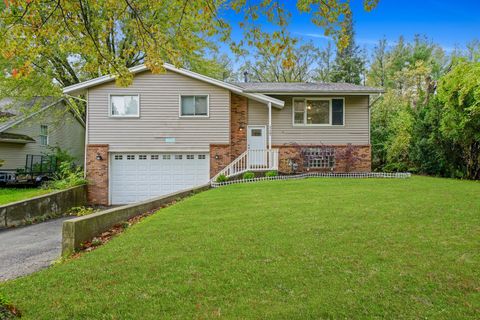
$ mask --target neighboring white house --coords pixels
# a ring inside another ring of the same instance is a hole
[[[0,159],[3,163],[0,170],[13,170],[25,167],[26,155],[44,155],[52,151],[50,147],[58,147],[67,151],[76,158],[79,164],[83,165],[85,145],[85,125],[80,116],[76,114],[64,99],[37,98],[25,104],[14,103],[9,99],[0,100]]]
[[[86,176],[89,181],[88,196],[90,202],[104,205],[130,203],[206,183],[221,173],[229,176],[248,171],[277,170],[289,173],[292,161],[297,161],[302,152],[311,150],[312,155],[307,162],[299,164],[298,170],[346,170],[347,166],[340,155],[351,145],[355,146],[355,164],[347,169],[355,171],[371,171],[369,95],[382,93],[381,89],[348,84],[300,83],[227,83],[165,63],[166,73],[153,75],[144,65],[130,69],[134,76],[133,83],[127,88],[116,87],[113,76],[105,76],[64,88],[64,93],[71,95],[82,94],[87,95],[87,133]]]

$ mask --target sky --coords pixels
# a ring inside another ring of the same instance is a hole
[[[417,34],[424,35],[441,46],[448,52],[452,51],[455,47],[462,49],[470,41],[474,39],[480,39],[480,0],[380,0],[378,5],[372,12],[367,12],[363,9],[362,0],[351,0],[355,27],[357,44],[370,51],[381,38],[385,37],[390,45],[394,45],[397,39],[403,35],[407,41],[412,39]],[[313,42],[320,48],[324,47],[328,41],[323,34],[323,30],[310,22],[309,14],[299,14],[296,10],[295,5],[296,1],[290,0],[284,2],[293,14],[288,30],[294,35]],[[233,30],[232,36],[237,39],[242,36],[240,30]],[[232,22],[236,22],[236,18],[232,15],[226,18]]]

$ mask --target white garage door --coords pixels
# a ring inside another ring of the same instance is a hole
[[[111,204],[123,204],[132,203],[204,184],[209,181],[209,153],[111,153],[111,160],[110,186],[111,196]]]

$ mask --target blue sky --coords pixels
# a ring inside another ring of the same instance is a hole
[[[391,0],[380,0],[377,8],[370,12],[363,11],[362,0],[351,0],[354,17],[357,43],[368,50],[372,48],[379,39],[385,37],[392,45],[402,35],[409,41],[417,34],[426,35],[429,39],[442,46],[447,52],[456,47],[464,48],[466,43],[476,38],[480,40],[480,0]],[[324,38],[322,29],[312,24],[308,14],[299,14],[296,10],[295,1],[289,0],[287,6],[294,13],[288,29],[295,35],[307,40],[311,40],[319,47],[324,47],[328,40]],[[234,30],[234,38],[242,37],[240,31]],[[238,21],[233,15],[226,18],[231,22]]]

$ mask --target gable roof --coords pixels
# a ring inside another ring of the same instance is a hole
[[[181,68],[178,68],[165,62],[164,66],[167,71],[171,71],[180,74],[217,86],[231,91],[235,93],[252,99],[264,103],[272,103],[272,106],[283,108],[284,104],[283,101],[270,97],[260,93],[247,93],[242,87],[206,76],[192,71]],[[81,92],[89,88],[115,80],[114,75],[106,75],[66,87],[62,90],[64,94],[73,94]],[[149,70],[145,65],[140,65],[128,69],[133,74],[143,72]]]
[[[365,95],[383,93],[383,89],[346,83],[338,83],[302,82],[292,82],[288,83],[284,82],[236,82],[235,85],[243,88],[245,92],[251,92],[269,94],[288,94],[292,93],[299,94],[299,93],[306,94],[360,94]]]
[[[27,103],[23,104],[15,103],[11,98],[6,98],[0,101],[0,112],[8,115],[4,117],[6,121],[2,122],[0,121],[0,133],[5,131],[10,128],[28,119],[33,117],[38,114],[43,112],[48,109],[62,102],[69,103],[65,98],[43,97],[38,97],[33,99]],[[29,113],[24,113],[23,111],[33,107],[38,104],[40,104],[39,109]],[[85,127],[85,124],[79,115],[73,110],[71,110],[77,120]]]

